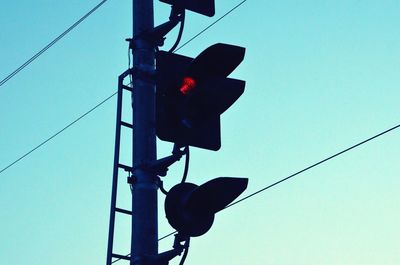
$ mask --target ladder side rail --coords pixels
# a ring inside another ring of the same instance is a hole
[[[108,239],[107,256],[106,265],[112,265],[113,250],[114,232],[115,222],[116,204],[117,196],[118,176],[119,166],[120,143],[121,129],[122,107],[123,85],[123,81],[125,77],[129,74],[129,69],[119,76],[118,81],[117,105],[116,122],[115,144],[114,151],[114,161],[113,170],[112,189],[111,202],[110,213],[109,230]]]

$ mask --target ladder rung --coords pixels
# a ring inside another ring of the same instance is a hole
[[[116,206],[115,211],[126,214],[131,215],[132,215],[132,212],[124,209],[118,208]]]
[[[132,88],[128,86],[124,85],[122,85],[122,88],[127,90],[131,92],[132,92]]]
[[[129,260],[130,260],[130,256],[129,258],[130,255],[121,255],[112,253],[112,257],[120,259]]]
[[[121,121],[121,125],[122,125],[129,128],[133,129],[133,125],[125,122],[123,121]]]
[[[127,166],[122,164],[118,164],[118,167],[124,169],[126,171],[130,171],[131,172],[132,171],[132,167]]]

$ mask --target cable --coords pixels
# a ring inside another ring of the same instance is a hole
[[[177,233],[177,231],[173,231],[175,232],[172,232],[158,239],[158,241],[160,241]]]
[[[51,140],[64,131],[83,118],[96,109],[109,100],[118,93],[116,92],[115,92],[109,96],[105,99],[80,116],[76,119],[60,130],[44,141],[23,155],[7,166],[3,168],[0,172],[0,174],[30,154]]]
[[[186,182],[188,172],[189,168],[190,151],[189,146],[186,146],[185,149],[185,162],[184,171],[181,182],[182,183]]]
[[[177,48],[174,52],[178,51],[203,33],[213,26],[221,20],[232,12],[246,2],[248,0],[244,0],[238,4],[231,9],[215,21],[201,31],[197,34],[191,38],[183,44]]]
[[[170,49],[169,52],[172,53],[173,53],[176,48],[178,45],[181,39],[183,33],[185,21],[185,9],[182,13],[181,17],[180,26],[177,38],[174,44]]]
[[[323,163],[328,161],[355,148],[360,146],[387,133],[392,131],[400,127],[400,124],[399,124],[395,126],[382,132],[371,137],[352,146],[341,151],[322,160],[295,173],[278,181],[263,188],[243,198],[232,203],[226,207],[225,208],[225,209],[230,207],[247,199],[256,195],[257,194],[262,192],[276,185],[296,176]]]
[[[169,194],[168,193],[167,189],[166,191],[163,185],[163,181],[160,180],[162,179],[158,179],[158,186],[161,192],[165,195]]]
[[[189,249],[190,237],[189,237],[185,243],[185,246],[187,247],[185,247],[183,255],[179,264],[179,265],[183,265],[185,261],[188,254]]]
[[[38,52],[29,59],[19,67],[7,76],[2,80],[0,82],[0,86],[4,85],[4,84],[17,74],[37,58],[51,47],[66,35],[77,26],[82,22],[100,7],[106,2],[109,0],[103,0],[83,16],[71,26],[62,33],[57,37]]]
[[[183,265],[185,261],[188,254],[188,252],[189,248],[185,248],[183,255],[179,264],[179,265]]]

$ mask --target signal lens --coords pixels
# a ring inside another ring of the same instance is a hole
[[[182,85],[180,88],[181,93],[185,95],[186,95],[190,92],[193,91],[196,86],[196,82],[193,78],[189,77],[185,77],[183,80]]]

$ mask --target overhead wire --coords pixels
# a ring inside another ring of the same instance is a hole
[[[115,92],[109,96],[84,113],[64,127],[45,140],[41,143],[27,152],[11,163],[5,167],[0,171],[0,175],[2,173],[9,168],[20,161],[27,156],[45,144],[76,123],[86,116],[105,103],[118,93],[116,92]]]
[[[77,26],[93,13],[104,4],[109,0],[103,0],[99,3],[77,21],[68,28],[62,33],[49,43],[43,48],[26,61],[20,66],[0,81],[0,86],[4,85],[4,84],[16,75],[27,66],[40,56],[60,40]]]
[[[243,0],[243,1],[239,3],[235,6],[229,10],[220,17],[205,28],[188,40],[180,46],[175,50],[173,51],[175,52],[179,50],[198,37],[213,26],[228,15],[238,8],[248,0]]]
[[[262,192],[279,184],[296,176],[317,166],[328,161],[345,153],[366,143],[377,138],[394,130],[400,127],[400,124],[397,125],[386,130],[371,137],[351,146],[330,156],[315,163],[286,177],[267,186],[242,198],[236,201],[225,207],[225,209],[237,204],[254,196]]]

